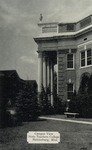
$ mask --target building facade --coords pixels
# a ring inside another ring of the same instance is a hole
[[[80,84],[81,79],[84,73],[85,75],[89,74],[89,76],[92,72],[92,15],[89,16],[77,22],[65,23],[56,23],[58,22],[52,23],[42,23],[42,22],[37,25],[39,25],[40,35],[34,38],[34,39],[38,46],[38,91],[40,94],[43,85],[46,89],[49,84],[51,91],[51,105],[53,105],[53,85],[54,67],[57,63],[57,93],[61,99],[65,101],[72,98],[71,97],[71,96],[74,91],[78,92]]]

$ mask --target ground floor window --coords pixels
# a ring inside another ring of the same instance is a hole
[[[73,84],[72,83],[68,83],[67,86],[67,99],[71,99],[71,98],[73,94]]]

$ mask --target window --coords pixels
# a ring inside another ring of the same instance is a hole
[[[82,52],[81,53],[81,67],[85,66],[85,51],[84,51]]]
[[[90,49],[88,50],[87,51],[87,65],[91,65],[92,64],[92,60],[91,49]]]
[[[92,65],[92,50],[91,49],[87,49],[89,50],[83,51],[81,53],[81,67]]]
[[[71,99],[73,94],[73,85],[74,84],[70,83],[68,84],[67,85],[67,99]]]
[[[67,57],[67,68],[73,68],[74,67],[73,64],[73,60],[74,62],[73,58],[73,54],[68,54]]]

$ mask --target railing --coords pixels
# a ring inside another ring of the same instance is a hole
[[[43,27],[42,28],[42,33],[57,32],[57,25],[48,25]]]
[[[86,18],[81,21],[80,22],[80,28],[83,28],[91,24],[92,20],[91,22],[91,16],[90,16]]]
[[[71,23],[53,23],[55,22],[49,23],[44,23],[40,24],[40,25],[42,29],[42,33],[56,33],[54,32],[60,33],[69,32],[73,32],[78,31],[92,24],[92,15],[89,16],[77,22]]]

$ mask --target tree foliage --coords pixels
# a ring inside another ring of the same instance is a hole
[[[40,94],[40,98],[39,96],[40,99],[40,103],[41,111],[42,114],[60,114],[64,112],[65,110],[65,103],[63,102],[62,101],[57,94],[57,74],[58,73],[54,72],[54,80],[53,93],[52,93],[51,93],[50,86],[50,84],[47,88],[46,90],[42,84],[42,90]],[[51,100],[50,102],[51,96],[51,94],[54,94],[53,95],[53,106],[51,106]]]
[[[74,95],[73,96],[70,102],[70,111],[73,112],[77,112],[79,113],[81,117],[92,117],[92,75],[89,77],[84,75],[81,81],[78,94]]]
[[[24,84],[24,85],[17,95],[16,99],[16,103],[15,105],[18,113],[20,114],[23,121],[28,121],[34,119],[36,119],[38,115],[38,110],[37,95],[37,85],[33,86],[28,83],[26,84]]]

